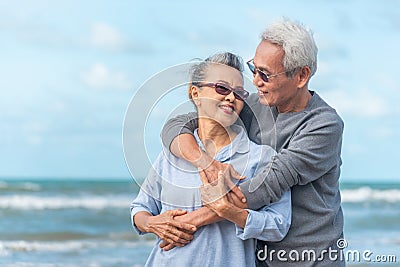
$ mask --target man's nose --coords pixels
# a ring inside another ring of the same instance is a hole
[[[264,82],[261,78],[259,74],[258,73],[254,75],[253,78],[253,84],[257,87],[262,87],[264,83]]]

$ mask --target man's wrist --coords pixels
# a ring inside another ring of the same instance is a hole
[[[205,169],[210,165],[213,160],[208,154],[199,148],[199,149],[194,150],[189,154],[191,155],[184,155],[185,158],[194,166],[201,169],[201,170]]]
[[[228,202],[227,202],[218,207],[217,215],[224,218],[228,219],[228,218],[232,216],[230,216],[233,210],[235,210],[237,207],[232,204]]]
[[[221,216],[230,221],[234,223],[240,227],[243,228],[245,227],[249,212],[247,210],[239,208],[234,205],[231,204],[230,207],[225,207],[227,208],[223,210],[220,216]]]

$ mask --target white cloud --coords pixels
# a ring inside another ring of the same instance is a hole
[[[373,129],[372,129],[371,133],[372,137],[378,138],[381,139],[385,139],[393,137],[396,134],[394,129],[391,127],[382,127],[381,125],[381,127]]]
[[[368,90],[363,90],[356,92],[340,90],[335,90],[321,94],[328,103],[337,110],[339,114],[343,115],[347,115],[361,117],[378,117],[383,116],[389,113],[388,105],[385,100],[385,99],[378,95],[371,94]]]
[[[132,88],[132,83],[128,79],[124,73],[120,72],[112,72],[103,64],[98,63],[93,65],[89,71],[85,73],[83,73],[82,78],[85,83],[89,86],[93,88],[100,89],[108,89],[113,88],[118,89],[122,89],[124,90]]]
[[[126,41],[122,34],[115,28],[105,23],[93,23],[91,30],[90,39],[90,43],[94,45],[103,49],[115,51],[124,48]]]
[[[345,153],[346,151],[349,155],[354,156],[364,155],[369,152],[368,151],[367,147],[364,145],[355,143],[351,143],[349,144],[345,144],[347,145],[343,146]]]
[[[317,70],[318,76],[329,75],[332,73],[333,68],[331,64],[330,64],[326,61],[322,61],[318,62]]]
[[[49,127],[45,123],[36,121],[31,121],[27,122],[22,125],[22,129],[25,137],[25,140],[29,145],[34,146],[40,146],[43,142],[43,137],[44,133],[48,130]]]

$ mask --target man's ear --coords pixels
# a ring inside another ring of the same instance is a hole
[[[308,82],[311,74],[311,71],[309,67],[307,66],[305,66],[300,69],[298,75],[299,73],[299,78],[297,88],[302,88],[307,85]]]

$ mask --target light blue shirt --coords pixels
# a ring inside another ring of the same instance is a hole
[[[200,228],[195,232],[193,241],[183,247],[177,247],[169,251],[164,251],[158,247],[162,240],[158,238],[149,256],[146,266],[190,266],[255,266],[255,238],[270,241],[279,241],[283,239],[289,229],[291,221],[291,195],[289,190],[282,197],[280,201],[264,207],[257,211],[249,210],[249,214],[244,228],[239,227],[227,220],[207,225]],[[168,151],[165,151],[158,156],[137,197],[131,204],[131,219],[138,211],[147,211],[153,215],[157,215],[169,210],[180,208],[190,212],[202,207],[200,189],[201,181],[197,169],[186,161],[175,156]],[[267,164],[276,153],[271,147],[257,145],[249,140],[244,130],[236,124],[231,127],[238,134],[231,144],[221,149],[215,157],[217,161],[231,164],[237,171],[248,179],[265,169]],[[204,150],[196,130],[195,137],[200,147]],[[140,234],[144,234],[136,227],[132,221],[133,228]]]

